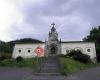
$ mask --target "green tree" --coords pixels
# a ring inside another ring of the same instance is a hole
[[[85,41],[94,41],[96,45],[96,49],[97,57],[97,61],[100,62],[100,26],[96,27],[95,27],[91,29],[89,35],[88,35],[82,40]]]
[[[25,38],[23,39],[15,40],[7,42],[1,41],[0,48],[0,53],[7,53],[12,54],[14,45],[18,43],[42,43],[42,41],[35,39],[29,38]]]

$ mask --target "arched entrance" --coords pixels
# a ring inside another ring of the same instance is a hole
[[[50,50],[50,55],[52,56],[56,56],[57,54],[57,47],[53,46],[52,46]]]

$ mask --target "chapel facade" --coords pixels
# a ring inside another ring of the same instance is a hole
[[[44,50],[42,55],[41,53],[41,56],[56,56],[60,54],[67,54],[68,51],[73,50],[81,50],[82,52],[83,53],[89,55],[92,61],[96,62],[96,55],[95,42],[91,42],[77,41],[61,41],[61,38],[60,40],[56,29],[54,25],[56,24],[52,24],[52,27],[48,35],[48,40],[44,41],[46,42],[38,43],[16,43],[13,50],[12,57],[14,58],[18,58],[16,57],[20,56],[24,58],[29,58],[36,57],[37,55],[35,52],[35,50],[39,47],[43,49]]]
[[[55,56],[61,54],[61,40],[58,39],[58,34],[55,27],[54,26],[56,24],[53,24],[53,27],[52,27],[50,32],[49,33],[48,37],[48,41],[45,41],[45,56]]]

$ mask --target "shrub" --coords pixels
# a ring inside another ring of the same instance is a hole
[[[97,57],[97,61],[100,62],[100,47],[97,47],[96,50]]]
[[[84,63],[90,63],[91,62],[90,58],[91,57],[85,54],[82,54],[82,55],[75,57],[74,58],[74,59]]]
[[[0,55],[0,60],[10,59],[11,58],[11,54],[4,54],[4,53]]]
[[[65,55],[67,56],[71,56],[74,57],[79,56],[83,53],[79,50],[72,50],[67,54]]]
[[[76,60],[77,60],[83,63],[90,63],[91,62],[90,57],[89,55],[85,54],[84,54],[79,50],[74,50],[70,51],[67,55],[66,53],[66,56],[69,56]]]
[[[59,54],[59,57],[65,57],[67,56],[63,54]]]
[[[65,70],[66,69],[62,70],[61,74],[63,75],[67,75],[67,71]]]
[[[3,62],[0,62],[0,66],[5,67],[7,65]]]
[[[23,61],[23,58],[20,56],[19,55],[16,59],[17,62],[19,62]]]

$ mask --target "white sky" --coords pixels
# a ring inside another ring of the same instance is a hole
[[[23,38],[34,38],[38,39],[43,40],[47,39],[48,35],[48,31],[49,32],[51,27],[50,26],[51,23],[54,22],[56,23],[56,27],[60,37],[58,37],[63,39],[61,40],[81,40],[88,34],[91,27],[99,26],[100,24],[100,0],[79,0],[0,0],[0,40],[4,41],[8,41]]]

